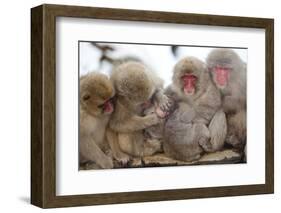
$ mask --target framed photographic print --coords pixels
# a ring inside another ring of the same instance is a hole
[[[170,200],[274,193],[274,19],[176,13],[119,9],[84,7],[45,4],[31,9],[31,138],[31,203],[42,208]]]

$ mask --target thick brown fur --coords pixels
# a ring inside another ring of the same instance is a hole
[[[107,101],[114,96],[114,89],[112,84],[107,76],[99,73],[92,72],[80,78],[80,133],[79,154],[80,164],[87,162],[95,163],[98,168],[108,169],[113,167],[112,158],[105,154],[108,150],[108,145],[105,139],[105,133],[110,117],[110,113],[105,112],[103,108],[103,104]]]
[[[246,72],[247,72],[245,63],[241,59],[236,52],[230,49],[215,49],[208,55],[207,60],[207,64],[211,74],[214,83],[219,90],[222,96],[222,103],[223,111],[226,113],[228,129],[227,133],[226,142],[236,148],[243,148],[246,142]],[[230,68],[231,69],[229,78],[228,82],[226,86],[222,88],[217,85],[212,70],[217,65]]]
[[[203,151],[212,152],[216,151],[222,148],[224,143],[226,132],[226,122],[224,113],[219,110],[221,106],[221,100],[219,92],[211,81],[206,65],[200,60],[194,57],[186,57],[178,62],[174,67],[173,82],[167,89],[168,96],[173,97],[178,104],[178,109],[168,118],[164,132],[164,152],[168,155],[179,160],[189,161],[198,159]],[[198,78],[195,88],[195,93],[191,95],[186,95],[184,92],[184,85],[181,79],[186,74],[193,74]],[[213,131],[213,120],[219,120],[222,132],[216,134]]]
[[[156,114],[151,114],[144,116],[142,116],[143,109],[142,104],[152,99],[159,103],[159,106],[164,109],[168,107],[168,98],[163,97],[161,89],[162,81],[155,76],[143,63],[137,62],[125,62],[115,67],[112,72],[111,79],[116,90],[116,105],[115,110],[110,121],[110,125],[111,131],[108,135],[108,139],[112,147],[119,147],[113,152],[113,156],[119,161],[126,163],[131,156],[138,157],[149,155],[151,155],[160,150],[161,144],[156,142],[156,143],[150,141],[144,140],[143,130],[146,128],[159,123],[160,120]]]

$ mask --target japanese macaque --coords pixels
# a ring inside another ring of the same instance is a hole
[[[210,134],[208,129],[205,124],[201,123],[193,123],[188,119],[189,115],[183,116],[184,109],[185,111],[186,106],[182,108],[179,108],[170,116],[165,125],[164,134],[164,148],[165,154],[175,159],[183,161],[191,161],[199,159],[205,148],[200,145],[206,146],[210,149],[209,141],[210,139]],[[187,120],[184,119],[187,118]]]
[[[164,117],[170,106],[169,98],[163,94],[162,85],[162,81],[142,63],[133,61],[122,63],[115,67],[112,72],[111,79],[114,85],[116,92],[116,101],[115,110],[110,120],[110,126],[111,130],[107,133],[108,140],[112,148],[114,158],[120,162],[127,163],[131,157],[139,157],[151,155],[161,150],[161,143],[156,140],[144,140],[143,130],[160,122],[161,117]],[[143,111],[152,103],[157,107],[159,107],[158,114],[154,113],[143,116]]]
[[[227,132],[226,142],[234,147],[242,150],[246,142],[246,65],[241,59],[236,52],[230,49],[216,49],[209,53],[207,60],[207,64],[213,81],[216,86],[219,90],[222,96],[222,106],[227,118],[228,131]]]
[[[209,152],[213,152],[219,150],[223,147],[226,134],[226,120],[225,115],[221,109],[220,111],[221,103],[220,93],[212,82],[209,75],[206,65],[198,59],[194,57],[186,57],[179,61],[174,67],[173,80],[172,85],[169,86],[166,93],[178,103],[178,107],[169,117],[166,122],[164,130],[164,152],[169,156],[178,160],[189,161],[198,159],[204,151]]]
[[[153,105],[149,106],[144,110],[143,115],[153,114],[157,113],[156,114],[160,117],[165,119],[161,119],[159,123],[155,125],[149,127],[143,130],[145,140],[157,140],[161,142],[161,144],[163,144],[164,128],[165,122],[168,117],[176,108],[176,104],[171,97],[170,102],[170,107],[168,111],[162,111],[160,107],[156,106]]]
[[[96,164],[96,167],[99,168],[106,169],[113,168],[113,162],[111,157],[105,154],[108,150],[108,145],[105,139],[105,133],[109,120],[110,116],[114,109],[112,99],[115,93],[114,88],[111,82],[107,76],[103,74],[92,72],[92,73],[85,75],[80,78],[80,132],[79,155],[80,165],[84,163],[89,162]]]

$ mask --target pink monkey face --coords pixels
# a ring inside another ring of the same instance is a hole
[[[185,94],[188,95],[193,95],[195,92],[195,88],[197,81],[197,77],[195,75],[191,74],[186,74],[182,77],[183,85],[183,89]]]
[[[221,87],[225,87],[228,83],[231,69],[226,67],[221,66],[218,66],[214,67],[212,71],[213,71],[214,80],[217,86]]]

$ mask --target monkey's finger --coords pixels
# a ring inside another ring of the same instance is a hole
[[[157,107],[155,111],[157,116],[160,118],[164,118],[166,115],[166,111],[162,109],[160,108],[162,107]]]
[[[166,111],[168,111],[170,107],[169,102],[167,102],[165,103],[160,105],[161,110]]]
[[[170,98],[168,98],[167,104],[169,108],[173,106],[174,105],[174,101]]]
[[[164,105],[160,105],[159,107],[161,111],[166,111],[166,106]]]

